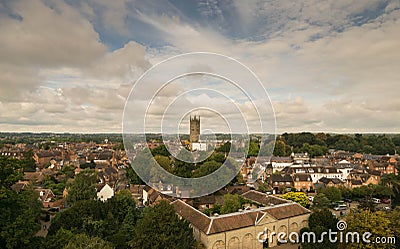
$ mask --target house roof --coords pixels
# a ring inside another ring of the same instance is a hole
[[[271,177],[271,181],[274,182],[293,182],[292,176],[288,174],[280,175],[282,174],[272,174]]]
[[[282,205],[274,207],[269,208],[265,210],[266,212],[278,220],[287,218],[301,215],[309,213],[311,213],[311,211],[307,209],[296,203],[291,203],[287,205]]]
[[[37,152],[36,154],[39,158],[48,157],[52,157],[61,156],[61,152],[59,151],[40,151],[42,152]]]
[[[241,194],[245,193],[250,190],[250,187],[249,187],[245,185],[243,186],[231,186],[227,187],[227,189],[228,193],[233,194]]]
[[[174,205],[173,206],[177,214],[185,219],[190,222],[193,226],[202,231],[205,233],[207,233],[208,228],[211,222],[211,219],[207,216],[189,205],[178,199],[170,204]]]
[[[366,170],[368,174],[376,176],[380,176],[383,174],[380,172],[381,171],[368,169]]]
[[[220,217],[218,216],[210,217],[211,220],[210,225],[208,229],[207,234],[211,234],[223,232],[241,228],[252,226],[254,226],[255,222],[256,222],[258,217],[262,217],[263,214],[259,211],[254,211],[250,212],[235,213],[232,215],[225,215]]]
[[[204,196],[197,198],[196,203],[200,205],[207,204],[214,204],[216,201],[216,199],[214,195],[207,195],[209,196]]]
[[[351,184],[354,185],[362,185],[362,181],[360,180],[350,179]]]
[[[340,179],[336,178],[331,178],[323,177],[319,179],[319,182],[323,182],[321,183],[327,184],[331,182],[334,184],[341,184],[343,183]]]
[[[11,189],[18,193],[19,193],[23,190],[25,190],[28,186],[29,182],[25,181],[20,181],[16,183],[11,186]]]
[[[270,204],[276,205],[286,203],[287,203],[290,201],[280,198],[270,195],[265,194],[257,191],[251,190],[241,195],[243,196],[243,197],[261,204],[267,206],[272,205]]]
[[[294,175],[293,179],[294,181],[307,182],[312,182],[311,176],[308,174],[302,173],[298,173]]]

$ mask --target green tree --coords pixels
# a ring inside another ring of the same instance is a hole
[[[259,151],[260,147],[258,142],[255,140],[251,140],[249,143],[249,147],[247,156],[249,157],[252,156],[258,156]]]
[[[228,153],[229,153],[231,148],[231,144],[229,141],[225,143],[220,147],[216,149],[217,152]]]
[[[57,233],[53,236],[47,236],[44,244],[44,248],[49,249],[57,249],[62,248],[69,243],[69,241],[73,239],[74,235],[70,230],[61,229],[57,231]]]
[[[215,161],[208,161],[204,163],[203,163],[199,168],[194,171],[193,176],[194,177],[200,177],[208,175],[212,173],[218,169],[222,164]]]
[[[165,156],[160,155],[156,155],[154,158],[159,165],[166,170],[171,173],[172,173],[173,168],[172,167],[172,162],[170,158]]]
[[[34,158],[33,159],[34,154],[33,150],[29,150],[25,152],[24,153],[24,158],[22,159],[22,163],[24,171],[25,172],[35,172],[36,170],[36,164]]]
[[[240,195],[232,194],[228,194],[224,195],[224,203],[222,207],[221,208],[221,214],[226,214],[234,212],[237,212],[241,207],[241,202],[239,196]]]
[[[165,201],[162,201],[152,208],[148,208],[143,214],[143,218],[138,221],[133,231],[133,238],[129,243],[132,248],[159,248],[184,249],[193,248],[196,244],[193,234],[188,221],[178,218],[172,206]]]
[[[312,207],[316,209],[321,209],[328,208],[331,202],[326,196],[324,193],[318,193],[314,198],[313,202],[313,206]]]
[[[386,186],[392,190],[390,198],[394,197],[393,200],[393,204],[399,204],[400,198],[400,175],[390,174],[386,174],[388,175],[385,175],[381,178],[380,185]]]
[[[334,187],[328,187],[320,189],[319,193],[323,193],[331,202],[336,202],[341,200],[342,198],[341,192],[338,188]]]
[[[287,192],[281,196],[281,198],[294,201],[303,206],[307,206],[309,203],[307,195],[303,192]]]
[[[309,220],[309,227],[311,228],[315,228],[319,226],[321,226],[327,229],[332,229],[336,228],[336,227],[338,220],[327,208],[322,208],[324,209],[317,210],[310,215]]]
[[[83,169],[89,168],[91,169],[95,169],[96,165],[94,162],[94,160],[93,160],[88,163],[84,163],[80,165],[80,168]]]
[[[26,190],[19,194],[12,190],[11,187],[17,180],[21,179],[21,170],[23,162],[19,160],[10,158],[0,157],[0,206],[1,210],[0,215],[0,246],[3,248],[29,248],[31,244],[38,242],[33,237],[36,232],[40,229],[40,225],[37,221],[38,216],[39,217],[42,205],[40,201],[38,201],[38,194],[32,189]]]
[[[0,191],[3,189],[9,188],[17,181],[22,179],[22,172],[18,169],[21,169],[21,163],[17,159],[6,157],[0,157],[0,187],[1,187]],[[1,191],[0,193],[0,198],[1,196]]]
[[[0,231],[2,244],[7,248],[23,248],[28,247],[35,233],[40,229],[40,224],[36,221],[40,213],[42,205],[40,201],[38,201],[38,196],[36,192],[32,190],[25,190],[20,195],[10,192],[10,197],[16,201],[15,203],[9,203],[4,210],[2,208],[1,221],[2,225]],[[3,201],[0,205],[3,206],[4,202]]]
[[[205,214],[210,216],[214,214],[221,214],[221,209],[222,205],[218,204],[214,204],[213,207],[205,210],[204,211]]]
[[[399,248],[400,242],[400,208],[398,205],[396,208],[390,211],[387,215],[387,217],[390,221],[390,225],[389,225],[391,230],[394,234],[396,238],[396,242],[397,248]]]
[[[73,178],[75,174],[74,171],[74,167],[70,166],[71,165],[66,165],[65,167],[64,165],[61,171],[67,178]]]
[[[368,232],[372,234],[368,239],[372,242],[378,237],[393,237],[394,233],[390,229],[390,221],[385,215],[385,213],[379,211],[377,212],[372,212],[369,210],[364,210],[357,212],[352,212],[347,216],[346,221],[348,226],[346,231],[350,231],[352,232],[357,231],[361,235],[364,233]],[[347,243],[345,248],[377,248],[374,243]],[[379,248],[395,248],[395,244],[379,244]]]
[[[258,188],[258,192],[259,191],[263,193],[266,193],[272,190],[271,189],[271,188],[267,182],[263,182],[265,183],[260,184]]]
[[[96,237],[89,237],[88,235],[84,234],[77,234],[71,239],[67,245],[62,248],[65,249],[110,249],[115,248],[108,242],[107,242],[100,238]]]
[[[145,184],[137,174],[133,168],[131,167],[127,167],[126,170],[126,175],[129,180],[130,178],[130,183],[132,184],[141,185]]]
[[[195,164],[190,162],[193,162],[194,160],[192,155],[188,150],[184,149],[180,150],[180,151],[176,157],[181,158],[185,161],[183,161],[176,159],[174,161],[174,174],[178,176],[183,177],[189,178],[192,176],[192,172],[195,168]]]
[[[85,169],[75,176],[74,180],[70,187],[69,186],[68,191],[67,202],[72,205],[78,201],[83,200],[91,200],[95,199],[97,195],[96,184],[97,177],[95,171],[89,169]]]
[[[336,227],[338,220],[327,208],[317,210],[310,215],[309,220],[309,228],[303,228],[300,232],[301,234],[305,232],[314,232],[317,238],[320,238],[322,233],[330,230],[334,232],[338,231]],[[302,248],[307,249],[316,249],[323,248],[334,249],[338,248],[337,243],[331,243],[325,235],[325,240],[321,242],[315,243],[302,243]]]
[[[337,188],[340,190],[341,194],[342,197],[345,198],[351,199],[353,197],[352,190],[344,186],[338,186]]]
[[[285,156],[287,155],[286,146],[285,142],[283,140],[277,139],[275,143],[275,145],[273,155],[278,156]]]
[[[151,149],[151,152],[155,157],[156,155],[168,157],[171,156],[171,155],[167,148],[163,143],[162,145],[155,147],[157,148]]]

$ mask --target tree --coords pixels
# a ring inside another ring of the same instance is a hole
[[[281,196],[281,198],[294,201],[303,206],[305,207],[310,204],[309,203],[307,195],[303,192],[287,192]]]
[[[390,228],[393,232],[396,238],[396,242],[397,248],[399,248],[400,242],[400,208],[398,205],[396,208],[391,211],[387,214],[387,217],[390,221]]]
[[[74,180],[70,187],[69,186],[68,191],[67,202],[72,205],[78,201],[83,200],[91,200],[95,199],[97,195],[96,184],[97,177],[95,171],[89,169],[85,169],[75,176]]]
[[[334,187],[328,187],[320,189],[319,193],[323,193],[331,202],[337,202],[341,200],[342,198],[341,192],[338,188]]]
[[[66,245],[73,239],[74,235],[70,230],[63,229],[59,229],[56,234],[52,236],[47,236],[45,241],[44,246],[46,249],[57,249],[62,248]]]
[[[263,182],[263,183],[259,185],[258,190],[259,191],[263,193],[267,193],[267,192],[271,191],[271,188],[267,182]]]
[[[225,143],[220,147],[215,150],[218,152],[229,153],[231,148],[231,144],[229,141]]]
[[[313,208],[317,209],[321,209],[328,208],[331,202],[326,196],[324,193],[319,193],[314,197],[313,204]]]
[[[239,196],[234,194],[227,194],[225,195],[224,196],[224,203],[222,207],[221,208],[221,214],[226,214],[234,212],[236,212],[241,208],[241,204]]]
[[[212,206],[214,207],[204,210],[204,212],[205,214],[210,216],[214,214],[221,214],[221,207],[222,207],[221,205],[216,203],[216,204]]]
[[[352,190],[344,186],[338,186],[337,188],[340,190],[341,194],[341,195],[343,198],[347,198],[349,199],[353,197],[352,192]]]
[[[23,191],[20,195],[11,190],[8,191],[8,198],[10,199],[0,201],[0,205],[2,209],[0,216],[1,219],[0,224],[0,244],[5,246],[7,248],[26,248],[31,242],[35,233],[40,229],[40,225],[37,221],[38,216],[39,217],[42,205],[40,201],[38,201],[38,196],[36,192],[32,190]]]
[[[155,156],[158,155],[168,157],[171,155],[167,148],[163,143],[162,145],[155,147],[157,148],[151,149],[151,153]]]
[[[194,248],[196,244],[193,234],[188,221],[178,218],[172,206],[165,201],[162,201],[152,208],[148,208],[144,213],[142,219],[138,221],[133,231],[133,238],[129,244],[132,248],[160,248],[183,249]]]
[[[278,156],[285,156],[287,155],[286,146],[285,142],[283,140],[277,139],[275,143],[275,145],[273,155]]]
[[[183,161],[176,159],[174,161],[174,171],[173,173],[177,176],[189,178],[192,176],[192,172],[195,168],[195,164],[190,162],[194,161],[192,154],[188,151],[189,150],[183,149],[178,153],[177,158],[181,158],[185,161]]]
[[[305,232],[313,232],[316,234],[316,238],[320,238],[322,233],[330,230],[334,232],[338,231],[336,227],[338,220],[328,209],[324,208],[324,209],[317,210],[310,215],[309,220],[309,228],[304,228],[299,232],[302,234]],[[307,249],[316,249],[323,248],[334,249],[338,248],[337,243],[331,243],[326,236],[324,241],[316,243],[302,243],[302,248]]]
[[[259,150],[260,146],[259,148],[259,143],[254,140],[251,140],[249,143],[249,147],[247,155],[248,157],[253,156],[258,156]]]
[[[369,210],[365,210],[357,212],[352,212],[348,215],[346,219],[347,225],[347,231],[353,232],[357,232],[361,235],[367,232],[371,233],[371,237],[367,238],[372,242],[370,243],[347,243],[345,248],[377,248],[373,241],[378,237],[393,237],[394,235],[390,228],[390,221],[385,215],[385,213],[379,211],[377,212],[372,212]],[[379,248],[395,248],[395,244],[379,244]]]
[[[65,249],[111,249],[114,247],[108,242],[107,242],[100,238],[96,237],[89,237],[88,235],[84,234],[77,234],[71,239],[67,245],[62,248]]]
[[[154,158],[160,166],[166,170],[167,171],[171,173],[172,173],[172,162],[170,158],[169,157],[160,155],[156,155]]]
[[[84,163],[80,165],[80,168],[83,169],[89,168],[91,169],[95,169],[96,165],[94,162],[94,160],[93,160],[88,163]]]
[[[21,179],[21,170],[23,162],[19,160],[11,158],[0,157],[0,206],[1,210],[0,215],[0,245],[5,248],[29,248],[29,246],[35,239],[33,237],[36,231],[40,229],[40,225],[37,221],[38,216],[39,217],[42,205],[40,201],[38,201],[38,194],[32,189],[26,190],[19,194],[12,190],[11,187],[17,180]]]
[[[376,209],[377,204],[373,202],[372,198],[367,196],[363,197],[365,198],[359,200],[358,209],[368,210],[373,211],[377,210]]]
[[[337,224],[338,220],[327,208],[322,208],[324,209],[317,210],[310,215],[309,220],[309,227],[311,228],[315,228],[319,226],[328,229],[335,229]]]
[[[47,237],[50,239],[53,237],[57,237],[60,230],[66,230],[75,232],[85,234],[91,237],[100,237],[109,242],[117,248],[126,248],[129,241],[133,239],[132,229],[134,229],[136,222],[139,218],[139,213],[135,206],[135,202],[132,198],[130,192],[127,190],[117,192],[110,200],[103,202],[96,200],[82,200],[78,201],[71,207],[62,212],[58,213],[53,220]]]
[[[21,161],[23,166],[24,172],[35,172],[36,170],[36,164],[34,158],[33,159],[34,154],[33,150],[29,150],[25,152],[24,153],[24,157]]]
[[[382,185],[388,187],[392,190],[391,196],[389,197],[394,197],[393,200],[392,204],[398,204],[400,200],[400,177],[399,175],[391,174],[386,174],[388,175],[384,175],[381,179],[380,185]]]
[[[199,168],[194,171],[193,176],[194,177],[200,177],[208,175],[212,173],[218,169],[222,164],[215,161],[208,161],[204,163],[203,163]]]
[[[22,172],[18,169],[22,169],[21,168],[20,160],[19,162],[17,159],[6,157],[0,157],[0,185],[3,189],[11,187],[17,181],[22,179]],[[1,196],[1,191],[0,193],[0,198]]]
[[[63,167],[61,171],[67,178],[73,178],[75,174],[74,171],[74,167],[67,165],[63,166]]]
[[[137,174],[133,168],[131,167],[127,167],[126,171],[126,175],[129,180],[130,178],[130,183],[132,184],[141,185],[145,184]]]

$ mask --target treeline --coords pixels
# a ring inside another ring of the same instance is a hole
[[[279,156],[288,156],[293,152],[295,153],[306,152],[313,156],[325,155],[329,149],[342,150],[346,151],[380,155],[390,154],[392,155],[400,149],[400,135],[392,135],[358,134],[351,135],[339,134],[333,134],[319,133],[315,134],[307,132],[301,133],[285,133],[277,137],[276,143],[275,144],[274,155]]]
[[[0,133],[0,148],[7,144],[16,144],[20,143],[31,144],[50,143],[52,141],[57,143],[68,142],[72,143],[87,142],[104,143],[105,139],[113,143],[123,143],[122,134],[117,133],[103,134],[94,134],[62,133]]]

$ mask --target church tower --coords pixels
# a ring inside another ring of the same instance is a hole
[[[201,116],[197,117],[195,115],[193,119],[190,115],[190,143],[194,143],[199,142],[200,134],[200,117]]]

